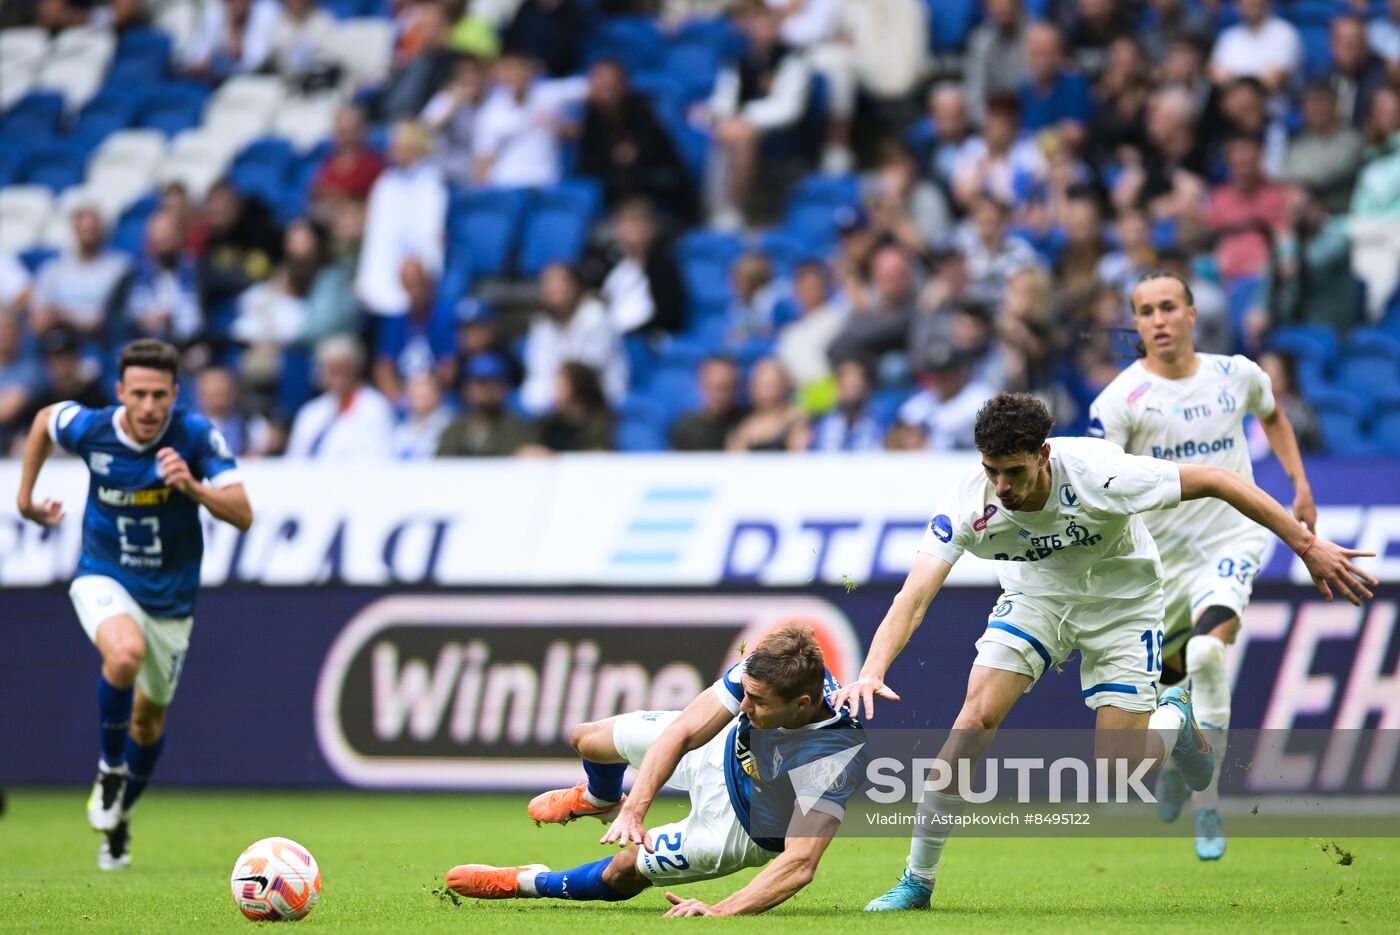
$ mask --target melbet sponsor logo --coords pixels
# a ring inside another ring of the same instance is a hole
[[[811,625],[839,677],[859,670],[858,643],[848,620],[828,601],[806,597],[695,597],[422,595],[383,598],[363,610],[341,631],[328,652],[317,685],[316,726],[321,752],[342,778],[359,785],[423,787],[534,786],[555,775],[568,782],[578,766],[568,738],[574,725],[634,710],[680,711],[771,630],[794,621]]]
[[[131,491],[99,486],[97,490],[98,500],[105,505],[120,507],[153,507],[165,505],[171,496],[170,486]]]

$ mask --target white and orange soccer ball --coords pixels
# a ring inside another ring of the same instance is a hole
[[[235,904],[247,918],[257,921],[299,920],[311,912],[320,896],[321,876],[317,863],[308,850],[290,839],[279,837],[270,837],[255,842],[240,855],[231,875],[231,888]]]

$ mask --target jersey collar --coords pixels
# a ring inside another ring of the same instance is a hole
[[[112,419],[113,429],[118,440],[126,447],[136,452],[145,452],[160,442],[171,424],[174,414],[173,408],[157,436],[150,442],[144,445],[138,443],[125,432],[122,426],[122,417],[126,411],[126,406],[120,406],[113,412]]]

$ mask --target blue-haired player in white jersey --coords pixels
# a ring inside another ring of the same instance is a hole
[[[859,755],[858,724],[826,700],[841,686],[827,670],[811,629],[791,626],[773,632],[682,711],[639,711],[576,726],[570,743],[581,756],[587,780],[570,789],[544,793],[529,803],[528,814],[537,821],[563,824],[580,817],[616,818],[600,843],[624,846],[622,853],[557,873],[542,865],[505,867],[469,863],[448,872],[447,885],[458,894],[481,899],[534,898],[616,901],[629,899],[655,885],[667,886],[723,877],[749,867],[766,866],[748,884],[713,906],[667,892],[671,916],[757,914],[784,902],[810,882],[820,859],[836,833],[865,762]],[[647,830],[646,813],[663,784],[690,793],[691,812],[684,820]],[[782,732],[784,758],[755,756],[753,728]],[[629,765],[639,769],[630,798],[622,793],[623,777]],[[794,775],[794,771],[817,760],[833,765],[838,771],[816,769]]]
[[[33,497],[41,467],[57,445],[85,461],[91,479],[83,522],[81,558],[69,593],[82,625],[103,658],[97,694],[100,749],[98,773],[88,804],[89,823],[104,834],[97,865],[106,871],[130,866],[128,817],[148,782],[161,751],[165,712],[174,694],[189,643],[203,548],[200,508],[245,532],[252,526],[252,511],[228,445],[206,418],[176,407],[178,355],[174,347],[148,338],[130,343],[120,354],[116,393],[120,405],[97,410],[62,401],[38,412],[25,444],[17,506],[23,516],[42,526],[56,526],[65,517],[61,502]]]

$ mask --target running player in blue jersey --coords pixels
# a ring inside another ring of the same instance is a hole
[[[155,340],[136,340],[123,349],[119,359],[116,406],[93,410],[68,401],[54,404],[38,412],[25,444],[17,506],[21,515],[43,526],[56,526],[65,516],[61,502],[33,497],[40,470],[56,444],[86,462],[90,476],[79,565],[69,593],[82,625],[103,658],[97,693],[100,745],[98,772],[88,804],[89,823],[105,835],[97,861],[104,871],[129,867],[129,816],[146,786],[161,751],[165,713],[175,691],[189,642],[203,549],[200,507],[246,533],[253,514],[227,443],[205,418],[176,407],[178,355],[174,347]]]
[[[471,863],[448,872],[447,885],[458,894],[481,899],[534,898],[617,901],[631,898],[654,885],[668,886],[727,876],[745,868],[768,865],[746,885],[715,905],[666,893],[672,916],[757,914],[784,902],[808,883],[844,816],[844,805],[863,775],[857,723],[826,700],[841,687],[825,668],[822,653],[810,628],[788,626],[772,633],[682,711],[639,711],[576,726],[570,741],[582,757],[586,781],[570,789],[544,793],[530,802],[527,813],[538,822],[563,823],[587,816],[616,820],[601,841],[625,847],[620,854],[557,873],[540,864],[505,868]],[[645,820],[650,804],[663,784],[689,793],[691,812],[685,819],[647,831]],[[784,729],[783,756],[757,756],[752,729]],[[630,798],[622,794],[623,776],[629,765],[640,768]],[[821,761],[831,769],[798,770]],[[777,828],[786,828],[786,837],[772,837]]]

